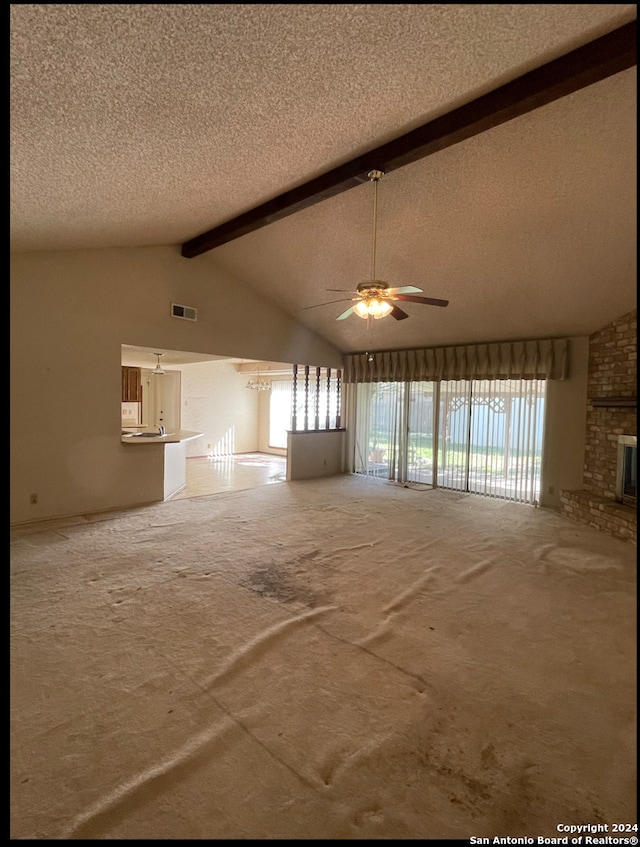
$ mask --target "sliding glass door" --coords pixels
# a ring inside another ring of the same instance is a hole
[[[435,484],[440,487],[528,503],[537,502],[539,495],[544,412],[544,380],[444,380],[439,382],[386,382],[358,384],[356,395],[356,472],[401,482]]]
[[[406,467],[406,481],[433,485],[435,419],[434,414],[436,400],[437,384],[432,382],[408,382],[407,440]]]
[[[356,417],[355,466],[356,472],[379,478],[394,479],[402,479],[402,469],[396,465],[403,449],[406,426],[404,409],[406,389],[405,383],[395,382],[380,382],[377,383],[358,384],[356,392],[357,413]]]
[[[437,473],[437,482],[438,486],[462,491],[466,491],[468,486],[470,441],[469,437],[471,402],[471,381],[466,380],[454,381],[439,382]]]

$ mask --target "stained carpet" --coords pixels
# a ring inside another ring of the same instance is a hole
[[[636,821],[636,549],[546,510],[438,490],[413,490],[353,475],[321,480],[288,483],[16,528],[11,534],[10,593],[10,837],[17,839],[422,839],[510,836],[559,837],[558,825]]]

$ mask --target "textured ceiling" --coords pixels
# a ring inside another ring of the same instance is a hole
[[[181,5],[19,4],[11,5],[11,248],[17,250],[179,244],[487,92],[636,18],[636,5],[402,4]],[[380,182],[378,198],[377,275],[393,285],[417,285],[429,296],[450,300],[447,309],[406,303],[409,321],[334,320],[349,302],[303,309],[339,297],[326,288],[351,288],[370,277],[373,187],[367,183],[185,262],[219,264],[345,351],[590,333],[636,305],[636,67],[390,173]]]

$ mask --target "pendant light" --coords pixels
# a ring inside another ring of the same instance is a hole
[[[164,375],[165,372],[160,363],[160,358],[165,354],[159,353],[154,354],[157,358],[157,363],[155,367],[152,371],[152,374],[157,375]]]
[[[384,175],[384,171],[372,170],[367,174],[374,187],[372,256],[371,263],[371,281],[372,290],[364,292],[361,300],[353,306],[353,313],[364,319],[372,318],[378,320],[388,315],[393,311],[393,306],[382,292],[377,291],[376,268],[377,226],[377,199],[378,183]]]
[[[271,389],[271,382],[262,378],[260,370],[258,370],[257,375],[251,376],[247,382],[245,387],[249,389],[260,391],[267,391]]]

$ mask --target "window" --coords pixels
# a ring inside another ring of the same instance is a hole
[[[296,430],[323,430],[336,428],[340,406],[340,371],[327,372],[324,368],[309,368],[307,373],[298,374],[296,382]],[[269,440],[270,447],[287,448],[287,431],[294,429],[292,414],[293,406],[294,382],[292,378],[271,381]]]
[[[287,431],[291,429],[292,391],[293,379],[271,380],[269,429],[269,447],[287,449]]]

